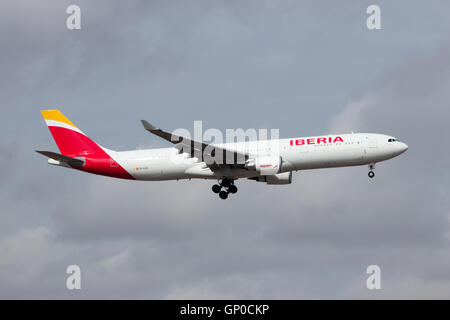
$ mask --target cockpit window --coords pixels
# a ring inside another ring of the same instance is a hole
[[[388,142],[394,142],[399,140],[394,138],[390,138],[389,137]]]

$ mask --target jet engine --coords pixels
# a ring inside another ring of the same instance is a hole
[[[254,159],[249,159],[246,161],[245,166],[248,170],[254,170],[263,175],[273,175],[278,173],[281,169],[282,159],[278,156],[261,156],[263,157],[258,157]]]
[[[292,182],[292,172],[285,172],[279,174],[262,176],[258,177],[250,178],[249,179],[255,180],[259,182],[265,182],[269,185],[282,185],[291,184]]]

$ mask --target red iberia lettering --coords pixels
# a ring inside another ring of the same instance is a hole
[[[338,136],[334,137],[334,138],[330,136],[329,137],[325,137],[313,138],[302,139],[290,140],[290,145],[292,146],[296,145],[297,146],[305,145],[306,144],[310,145],[315,144],[319,144],[324,143],[322,144],[331,143],[344,142],[342,137]]]

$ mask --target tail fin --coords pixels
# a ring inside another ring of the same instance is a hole
[[[70,156],[84,155],[94,153],[103,152],[102,148],[89,138],[77,127],[58,110],[42,110],[41,113],[60,151],[63,155]]]

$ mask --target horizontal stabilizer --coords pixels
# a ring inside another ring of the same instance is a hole
[[[45,156],[51,159],[76,167],[82,167],[85,163],[85,161],[81,159],[71,157],[63,155],[58,153],[47,151],[40,151],[36,150],[36,152]]]

